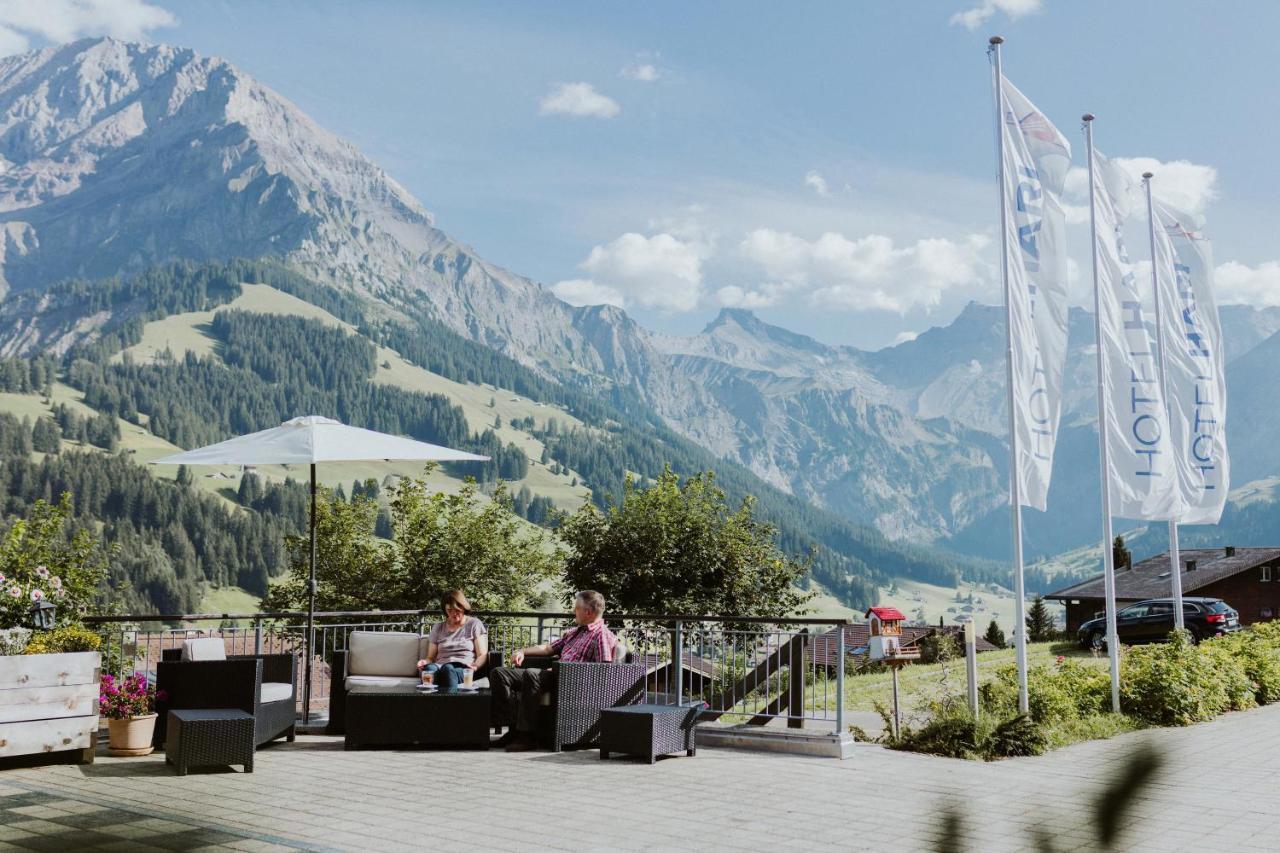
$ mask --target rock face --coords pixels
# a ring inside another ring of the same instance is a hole
[[[393,311],[425,311],[460,333],[563,381],[595,386],[619,384],[634,390],[677,431],[725,457],[740,461],[770,483],[894,536],[922,540],[980,539],[1005,502],[1004,339],[1002,309],[971,304],[950,324],[878,353],[828,345],[762,322],[748,311],[725,310],[699,334],[684,339],[650,333],[616,307],[569,307],[535,282],[501,269],[434,227],[431,214],[379,167],[277,94],[223,60],[176,48],[99,38],[0,60],[0,287],[26,314],[1,318],[0,354],[64,348],[112,319],[104,314],[39,318],[41,287],[71,276],[91,278],[138,271],[165,261],[276,257],[317,279],[379,301]],[[1085,430],[1093,419],[1092,325],[1083,311],[1072,313],[1065,424]],[[1280,330],[1280,311],[1224,310],[1233,358],[1242,356]],[[1084,477],[1089,442],[1074,438],[1057,477]],[[1263,386],[1268,363],[1259,356],[1247,371]],[[1260,449],[1275,445],[1264,437],[1253,442]],[[1088,493],[1078,482],[1069,493]]]

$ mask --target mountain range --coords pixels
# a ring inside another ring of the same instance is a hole
[[[41,296],[57,282],[134,276],[168,262],[266,258],[285,265],[328,291],[360,302],[368,316],[403,323],[430,321],[519,363],[550,383],[589,393],[625,393],[676,433],[724,460],[738,463],[770,486],[890,539],[929,544],[978,558],[1007,554],[1003,311],[972,303],[951,322],[879,352],[829,345],[763,322],[750,312],[725,309],[697,335],[678,337],[646,330],[616,306],[568,306],[539,283],[496,266],[436,227],[429,211],[377,165],[235,65],[182,48],[134,44],[108,38],[75,42],[0,60],[0,288],[7,294],[0,315],[0,355],[60,354],[101,337],[126,320],[127,307],[86,310]],[[1028,519],[1029,556],[1045,556],[1090,542],[1098,473],[1093,435],[1092,322],[1087,312],[1072,310],[1064,428],[1051,498],[1054,516]],[[1232,443],[1238,482],[1280,473],[1280,445],[1266,416],[1275,395],[1280,310],[1232,306],[1223,310],[1231,369]]]

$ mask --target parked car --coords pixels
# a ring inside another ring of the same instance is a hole
[[[1163,642],[1174,629],[1174,599],[1160,598],[1138,602],[1124,607],[1116,613],[1118,639],[1125,645],[1149,642]],[[1238,613],[1219,598],[1183,597],[1184,626],[1195,642],[1241,630]],[[1082,624],[1078,631],[1078,641],[1082,647],[1100,649],[1106,646],[1106,621],[1104,613],[1097,613],[1095,618]]]

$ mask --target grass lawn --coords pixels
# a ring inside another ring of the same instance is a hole
[[[925,702],[940,695],[945,681],[951,692],[963,695],[965,690],[965,664],[962,658],[943,664],[909,664],[899,671],[899,693],[904,717]],[[892,677],[889,671],[846,676],[845,709],[852,711],[874,711],[877,702],[892,708]],[[1075,658],[1085,664],[1105,669],[1108,663],[1106,657],[1098,657],[1069,643],[1033,643],[1028,645],[1028,666],[1053,664],[1059,655]],[[1015,649],[1008,648],[978,655],[978,684],[994,679],[997,667],[1015,662]]]

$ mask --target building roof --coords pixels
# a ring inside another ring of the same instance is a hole
[[[896,620],[904,620],[905,616],[898,609],[891,606],[876,606],[868,609],[864,616],[876,615],[881,621]]]
[[[1182,588],[1185,595],[1224,579],[1280,558],[1280,548],[1235,548],[1229,557],[1225,548],[1209,549],[1185,549],[1180,551]],[[1168,552],[1138,562],[1129,569],[1116,572],[1116,599],[1132,601],[1171,596],[1170,560]],[[1104,599],[1104,581],[1101,575],[1045,595],[1046,600]],[[1188,562],[1194,562],[1197,568],[1189,573],[1186,569]]]

